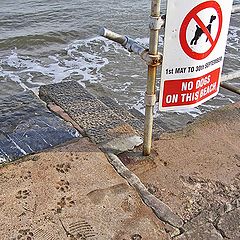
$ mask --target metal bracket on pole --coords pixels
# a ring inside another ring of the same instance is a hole
[[[156,94],[152,95],[148,95],[146,92],[145,97],[145,105],[148,106],[154,106],[156,102]]]
[[[120,44],[126,49],[130,52],[133,52],[139,55],[143,54],[144,51],[146,51],[146,48],[142,46],[132,39],[130,37],[121,35],[111,31],[103,27],[99,30],[99,34],[104,37],[108,39],[118,43]]]
[[[158,53],[156,55],[152,54],[149,53],[149,50],[142,46],[138,43],[129,37],[127,36],[123,36],[114,32],[111,31],[105,28],[101,28],[99,32],[100,35],[105,37],[110,40],[111,40],[120,44],[126,49],[130,52],[133,52],[141,56],[141,57],[147,64],[147,65],[155,67],[158,66],[162,63],[162,54]]]
[[[162,54],[158,53],[159,54],[153,55],[149,54],[149,50],[145,50],[145,51],[140,54],[142,55],[140,55],[143,60],[148,64],[146,65],[153,66],[159,66],[162,62],[163,57]]]
[[[151,30],[160,30],[163,25],[164,25],[164,23],[163,19],[159,16],[160,17],[150,16],[150,20],[149,27]]]

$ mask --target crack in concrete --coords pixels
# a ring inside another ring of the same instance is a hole
[[[230,239],[229,238],[229,236],[228,238],[224,231],[220,228],[219,228],[218,224],[221,219],[221,217],[225,215],[227,213],[223,214],[222,216],[217,217],[214,221],[213,223],[212,221],[212,224],[218,233],[224,238]]]
[[[126,179],[131,186],[135,188],[147,206],[151,208],[157,217],[164,222],[169,224],[174,227],[179,229],[181,233],[182,229],[183,224],[183,220],[176,214],[171,210],[169,206],[168,206],[153,195],[152,195],[142,183],[139,178],[126,167],[117,156],[111,153],[107,152],[108,159],[111,164],[122,177]]]

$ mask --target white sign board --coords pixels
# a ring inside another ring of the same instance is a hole
[[[195,107],[215,96],[219,92],[220,79],[224,57],[233,0],[227,0],[206,1],[198,0],[168,0],[167,13],[165,31],[164,48],[160,92],[160,110],[174,110],[192,107]]]

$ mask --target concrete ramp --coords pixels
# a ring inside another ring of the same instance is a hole
[[[27,91],[20,94],[14,95],[10,97],[0,99],[0,163],[11,161],[19,158],[25,155],[41,151],[48,148],[52,147],[81,136],[73,127],[69,126],[61,119],[49,111],[43,102],[35,95],[31,91]]]
[[[50,85],[42,86],[39,92],[40,98],[47,102],[47,103],[52,102],[61,107],[85,132],[88,137],[94,142],[101,145],[109,151],[112,149],[115,153],[119,147],[111,145],[121,142],[121,151],[126,149],[122,146],[124,141],[126,148],[130,145],[135,146],[142,143],[141,134],[143,131],[143,122],[138,119],[122,107],[121,107],[109,98],[105,97],[96,97],[91,94],[83,87],[75,81],[70,82],[64,82]]]

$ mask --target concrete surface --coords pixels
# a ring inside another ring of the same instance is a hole
[[[154,240],[163,240],[168,239],[165,228],[168,227],[158,220],[151,210],[144,204],[134,189],[128,185],[126,181],[118,175],[108,161],[105,155],[92,143],[87,138],[82,138],[76,142],[63,147],[59,147],[41,153],[26,157],[21,161],[10,164],[0,168],[0,188],[2,189],[0,193],[0,235],[2,240],[16,239],[27,240],[35,239],[40,240],[90,239],[103,240],[137,240],[141,239]]]
[[[28,154],[40,151],[58,145],[81,136],[73,127],[67,125],[64,121],[48,110],[45,104],[35,95],[31,91],[27,91],[20,94],[14,95],[10,97],[0,99],[0,163],[11,161]]]
[[[130,152],[124,153],[119,156],[122,161],[133,173],[137,175],[150,192],[162,201],[168,204],[169,207],[184,220],[183,232],[176,236],[176,240],[197,240],[230,239],[235,240],[240,239],[240,214],[239,216],[240,185],[240,103],[236,103],[207,114],[185,128],[177,132],[169,133],[163,133],[158,140],[154,142],[151,157],[142,157],[140,148]]]

